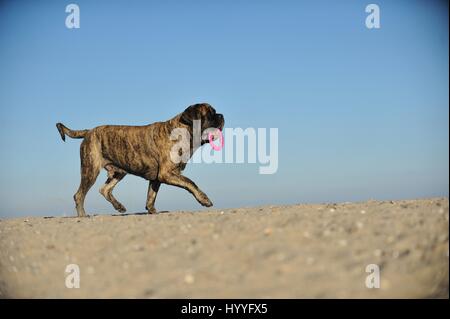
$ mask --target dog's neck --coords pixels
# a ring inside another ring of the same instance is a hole
[[[200,132],[194,132],[193,125],[191,125],[185,124],[181,122],[181,114],[179,114],[166,122],[170,124],[167,126],[171,128],[169,133],[168,131],[169,137],[173,129],[179,128],[187,130],[189,134],[190,148],[190,155],[192,156],[195,151],[200,147],[209,141],[203,140],[202,137],[202,128],[200,128]],[[195,141],[195,138],[199,138],[200,136],[200,140]]]

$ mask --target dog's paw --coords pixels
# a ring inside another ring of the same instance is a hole
[[[206,194],[201,194],[200,201],[199,201],[202,206],[209,207],[213,206],[213,204],[209,198],[208,198]]]
[[[126,212],[126,208],[121,204],[119,203],[115,205],[114,206],[114,207],[117,211],[121,213],[125,213]]]
[[[156,214],[157,212],[155,208],[153,207],[152,206],[149,210],[146,206],[146,208],[149,214]]]

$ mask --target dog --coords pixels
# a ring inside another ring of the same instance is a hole
[[[206,103],[190,105],[181,113],[167,121],[141,126],[106,125],[84,130],[72,130],[60,123],[55,124],[64,142],[66,136],[83,140],[80,146],[81,170],[81,180],[80,185],[74,197],[78,217],[87,217],[84,207],[85,196],[96,180],[103,167],[107,172],[107,180],[99,191],[113,206],[117,211],[124,213],[126,209],[112,194],[114,187],[128,174],[139,176],[149,181],[146,205],[146,210],[151,214],[155,214],[156,210],[154,205],[159,188],[162,183],[183,188],[190,192],[201,205],[208,207],[213,205],[207,195],[190,179],[182,175],[186,162],[174,162],[171,157],[171,150],[178,141],[171,138],[171,132],[177,128],[186,129],[193,137],[193,125],[195,120],[200,120],[202,132],[210,128],[222,130],[224,126],[224,116],[220,114],[210,105]],[[209,141],[202,134],[200,145],[196,145],[190,137],[189,154],[189,159],[197,148]]]

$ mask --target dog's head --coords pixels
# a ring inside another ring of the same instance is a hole
[[[180,122],[189,126],[192,127],[194,120],[198,120],[201,121],[201,128],[202,132],[209,128],[216,128],[222,130],[224,126],[224,116],[216,111],[210,104],[204,103],[196,104],[190,106],[182,113],[180,118]]]

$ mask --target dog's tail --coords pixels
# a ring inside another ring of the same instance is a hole
[[[60,134],[63,141],[65,141],[65,135],[67,135],[72,138],[84,138],[89,131],[90,130],[72,130],[68,128],[61,123],[57,123],[56,126]]]

